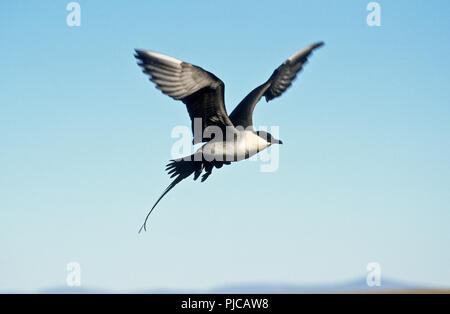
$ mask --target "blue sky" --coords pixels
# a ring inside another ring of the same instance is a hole
[[[120,291],[157,288],[201,289],[235,283],[334,283],[365,276],[368,262],[380,262],[382,278],[438,286],[450,287],[450,122],[449,1],[381,1],[381,27],[367,27],[367,1],[322,1],[159,1],[81,1],[81,27],[66,26],[66,1],[5,1],[0,3],[0,105],[0,291],[32,291],[66,284],[66,264],[75,261],[81,265],[83,286]],[[260,173],[258,163],[246,161],[216,171],[204,184],[188,180],[177,186],[160,204],[150,220],[150,232],[138,235],[137,231],[149,208],[170,181],[164,171],[174,140],[170,136],[173,126],[190,124],[184,105],[158,92],[136,66],[133,48],[156,50],[200,66],[216,74],[226,83],[225,99],[229,112],[250,90],[266,80],[278,65],[300,48],[323,39],[327,45],[315,53],[295,83],[281,98],[257,104],[254,120],[257,125],[280,126],[280,168],[274,173]]]

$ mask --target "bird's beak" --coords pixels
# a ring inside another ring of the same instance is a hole
[[[274,143],[279,144],[280,144],[280,145],[284,143],[280,140],[278,140]]]

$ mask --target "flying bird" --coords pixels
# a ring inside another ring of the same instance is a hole
[[[283,94],[291,85],[314,50],[324,45],[323,41],[309,46],[295,53],[276,69],[267,81],[250,92],[228,116],[224,101],[224,83],[213,74],[199,67],[160,53],[150,51],[135,49],[138,64],[161,92],[176,100],[180,100],[185,104],[192,123],[192,130],[194,137],[193,144],[204,143],[194,154],[180,159],[173,160],[165,167],[171,177],[176,179],[168,186],[157,200],[147,215],[143,224],[139,231],[146,230],[147,220],[156,206],[167,193],[176,185],[193,174],[196,181],[202,174],[201,182],[205,181],[212,173],[213,168],[220,168],[225,165],[248,158],[274,144],[282,144],[281,140],[277,139],[267,132],[254,130],[252,118],[254,108],[261,98],[265,97],[267,102]]]

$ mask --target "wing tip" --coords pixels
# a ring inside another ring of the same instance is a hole
[[[164,54],[152,51],[140,49],[134,49],[135,53],[135,57],[142,60],[149,58],[149,59],[166,65],[173,66],[179,66],[184,62],[178,59]]]
[[[310,46],[312,48],[310,49],[315,49],[321,47],[325,45],[325,42],[323,41],[319,41],[321,42],[318,42]]]
[[[146,51],[139,49],[134,49],[134,54],[133,54],[136,59],[137,59],[139,63],[140,61],[140,64],[138,63],[139,66],[142,66],[143,65],[144,57],[144,52]]]
[[[321,41],[319,42],[318,42],[300,50],[291,56],[288,60],[288,61],[292,61],[296,60],[300,58],[307,58],[312,52],[314,50],[325,45],[325,42]]]

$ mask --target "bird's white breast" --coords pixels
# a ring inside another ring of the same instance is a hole
[[[270,146],[270,143],[251,131],[240,131],[236,141],[211,141],[202,146],[197,152],[202,152],[202,153],[206,160],[210,161],[214,160],[221,161],[239,161],[250,157]]]

